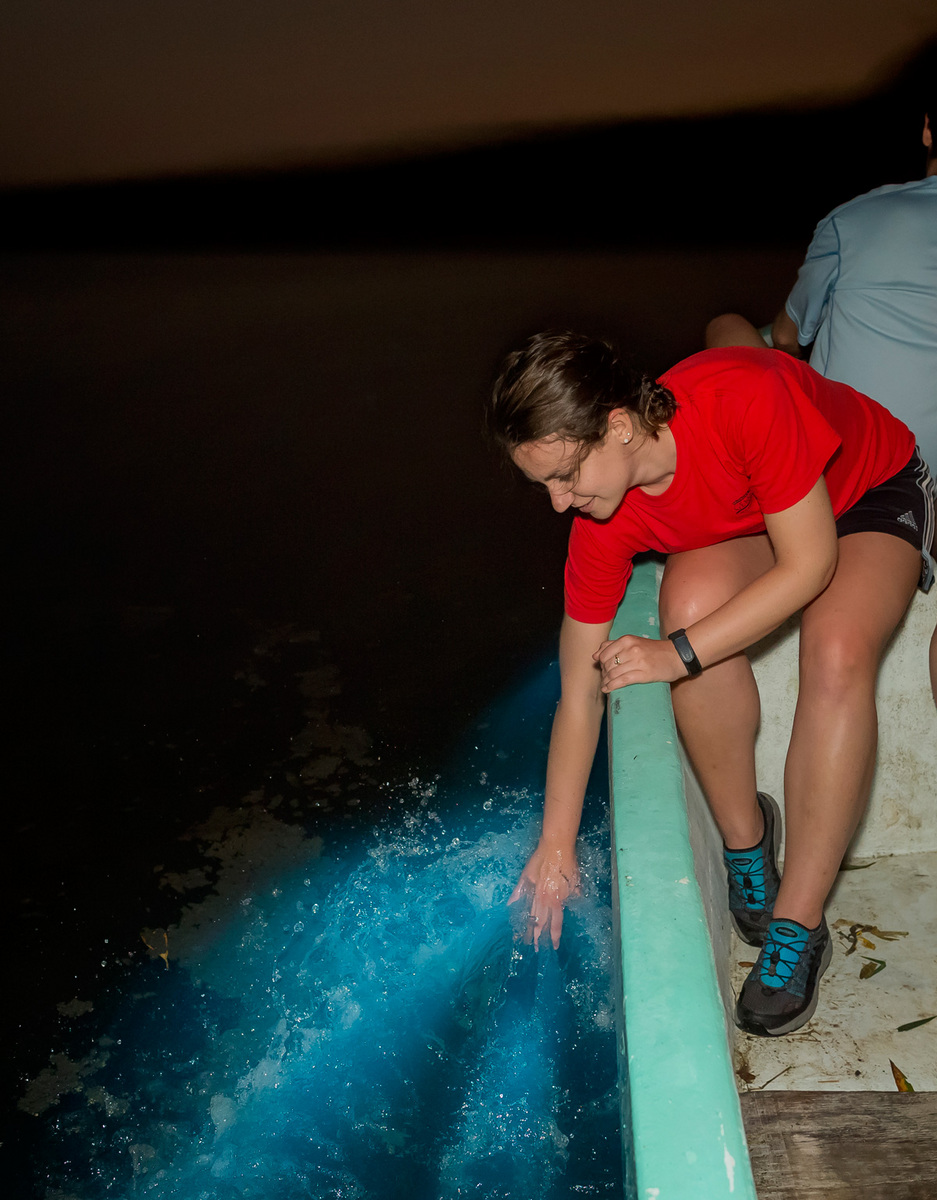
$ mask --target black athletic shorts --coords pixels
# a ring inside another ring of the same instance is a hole
[[[841,537],[854,533],[871,531],[892,534],[908,542],[922,554],[922,571],[919,586],[925,593],[934,581],[935,567],[933,559],[937,489],[927,466],[917,448],[906,466],[891,478],[868,491],[836,521],[837,533]]]

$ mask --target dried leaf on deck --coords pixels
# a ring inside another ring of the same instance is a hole
[[[862,935],[870,934],[883,940],[895,940],[900,937],[908,936],[907,931],[881,931],[877,926],[863,923],[855,923],[845,919],[839,919],[833,923],[833,928],[837,930],[839,937],[847,947],[845,956],[854,953],[860,941],[867,948],[875,948],[875,945]],[[849,932],[843,932],[847,927]]]
[[[900,1032],[908,1031],[928,1023],[936,1018],[937,1014],[910,1022],[897,1027],[897,1031]]]
[[[877,860],[873,859],[863,863],[842,863],[839,869],[841,871],[861,870],[873,866]]]
[[[863,930],[880,939],[893,941],[899,938],[908,936],[908,931],[884,931],[873,925],[866,925],[859,927]]]
[[[907,1079],[903,1072],[895,1065],[893,1061],[889,1060],[895,1082],[899,1092],[914,1092],[914,1088]]]
[[[845,952],[845,956],[848,956],[855,952],[858,946],[858,930],[863,927],[846,919],[839,919],[833,923],[833,927],[844,944],[848,947]],[[843,931],[848,929],[848,933]]]
[[[753,1083],[756,1078],[756,1074],[752,1072],[748,1063],[747,1058],[741,1057],[736,1068],[736,1074],[740,1080],[747,1084]]]
[[[885,960],[880,960],[863,956],[865,960],[866,965],[862,967],[859,974],[859,978],[864,980],[870,978],[885,969],[886,964]]]

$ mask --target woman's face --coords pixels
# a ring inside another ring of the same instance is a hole
[[[628,445],[631,433],[619,434],[611,428],[604,440],[596,445],[581,459],[579,443],[553,438],[521,444],[512,454],[513,461],[528,479],[546,487],[555,511],[562,512],[571,507],[598,520],[609,519],[618,507],[625,493],[634,483],[629,463]]]

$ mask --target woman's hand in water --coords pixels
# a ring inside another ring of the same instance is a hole
[[[614,640],[603,642],[592,657],[602,670],[602,692],[608,692],[632,684],[656,681],[673,682],[684,678],[687,674],[686,668],[675,648],[669,640],[663,640],[627,635]]]
[[[554,948],[558,947],[562,931],[564,906],[569,898],[580,895],[580,877],[575,847],[566,848],[541,841],[525,866],[520,879],[508,901],[512,904],[526,898],[530,898],[530,908],[524,935],[524,942],[533,942],[535,950],[539,949],[539,940],[549,932]]]

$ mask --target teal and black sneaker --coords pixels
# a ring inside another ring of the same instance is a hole
[[[770,922],[780,880],[777,864],[777,857],[781,833],[780,811],[772,796],[759,792],[757,798],[764,820],[764,832],[761,840],[756,846],[746,849],[731,850],[724,847],[724,857],[728,873],[729,891],[729,908],[737,931],[741,939],[752,946],[761,946]]]
[[[740,992],[736,1008],[736,1023],[743,1031],[760,1036],[776,1036],[793,1032],[809,1020],[817,1006],[820,979],[832,959],[832,943],[825,917],[813,931],[792,920],[776,919],[771,921],[759,956]]]

